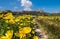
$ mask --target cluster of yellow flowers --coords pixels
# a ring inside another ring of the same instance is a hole
[[[27,35],[26,34],[30,33],[32,29],[29,27],[25,27],[21,29],[20,28],[19,33],[17,32],[16,31],[15,35],[21,38],[23,38]]]
[[[39,16],[37,17],[41,19],[45,19],[48,20],[46,19],[51,20],[59,19],[60,21],[60,16]]]
[[[13,31],[12,30],[8,30],[5,34],[5,37],[4,35],[0,36],[0,39],[11,39],[13,35]]]
[[[49,21],[59,24],[60,24],[60,16],[38,16],[39,21],[40,20],[44,20]]]
[[[13,13],[8,13],[4,15],[3,19],[5,19],[5,22],[14,24],[15,22],[22,21],[21,19],[22,19],[29,18],[27,19],[31,20],[29,19],[33,17],[31,15],[27,15],[15,17],[11,14]],[[27,21],[29,22],[31,21]],[[2,15],[1,16],[2,18]]]
[[[15,16],[12,13],[7,13],[7,14],[0,14],[0,21],[2,19],[4,20],[4,23],[3,24],[5,23],[6,25],[3,26],[2,24],[3,28],[4,28],[4,26],[7,26],[7,27],[5,27],[7,31],[5,33],[3,33],[3,35],[0,35],[0,39],[15,39],[15,37],[18,37],[16,39],[20,38],[19,39],[38,39],[38,36],[37,35],[35,35],[34,26],[33,25],[35,24],[32,21],[33,19],[32,15],[21,15],[21,16],[19,15],[19,16]],[[16,36],[14,37],[14,36]],[[8,25],[8,26],[7,25]],[[7,29],[8,28],[8,29]],[[4,35],[5,34],[5,35]]]

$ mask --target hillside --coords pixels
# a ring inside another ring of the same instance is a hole
[[[13,11],[15,12],[8,10],[3,10],[5,11],[1,10],[3,11],[0,10],[0,13],[4,13],[11,12],[14,14],[19,14],[17,15],[22,14],[20,15],[26,14],[35,15],[39,16],[40,15],[49,16],[50,14],[50,16],[54,15],[55,16],[59,16],[60,14],[60,13],[50,13],[42,11]]]
[[[34,38],[39,39],[60,39],[60,13],[55,13],[57,14],[53,13],[42,12],[38,11],[40,12],[34,11],[22,11],[18,12],[18,11],[13,12],[9,10],[5,11],[7,10],[3,11],[0,11],[0,39],[36,39]]]

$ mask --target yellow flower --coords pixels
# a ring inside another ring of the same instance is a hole
[[[0,39],[7,39],[7,37],[5,36],[1,36]]]
[[[16,18],[20,19],[24,19],[26,17],[24,16],[19,16]]]
[[[20,25],[24,25],[22,22]]]
[[[32,21],[28,21],[26,22],[30,22]]]
[[[14,24],[15,22],[12,18],[11,20],[10,18],[9,23]]]
[[[16,22],[12,19],[8,20],[7,18],[5,21],[7,23],[15,24],[14,23]]]
[[[8,20],[5,20],[6,23],[8,23]]]
[[[19,33],[19,37],[22,38],[26,36],[24,32],[23,34],[23,31],[20,31]]]
[[[19,37],[19,32],[17,32],[16,31],[15,36]]]
[[[3,16],[3,14],[0,14],[0,18],[4,17]]]
[[[13,17],[12,13],[6,13],[8,14],[4,15],[5,17],[2,18],[4,19],[14,19],[14,15]]]
[[[5,34],[7,38],[10,38],[11,39],[13,35],[13,31],[12,30],[8,30]]]
[[[25,17],[29,19],[33,18],[32,17],[31,15],[26,15]]]
[[[33,34],[36,32],[32,31],[32,35]]]
[[[26,35],[24,32],[19,30],[20,31],[15,33],[15,35],[18,37],[20,37],[20,39],[25,37]]]
[[[16,18],[15,21],[16,22],[20,21],[20,19]]]
[[[13,35],[13,31],[12,30],[8,30],[5,34],[7,36],[0,36],[0,39],[11,39]]]
[[[26,34],[31,32],[31,28],[29,27],[24,27],[23,30],[24,34],[25,32]]]
[[[1,38],[0,39],[12,39],[10,38],[5,36],[1,36]]]
[[[33,39],[38,39],[38,36],[34,36]]]

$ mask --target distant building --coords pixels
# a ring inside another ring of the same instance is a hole
[[[45,12],[43,10],[39,9],[37,10],[36,11],[40,13]]]

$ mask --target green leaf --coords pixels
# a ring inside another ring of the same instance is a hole
[[[4,29],[1,29],[0,31],[0,35],[3,35],[4,33]]]

